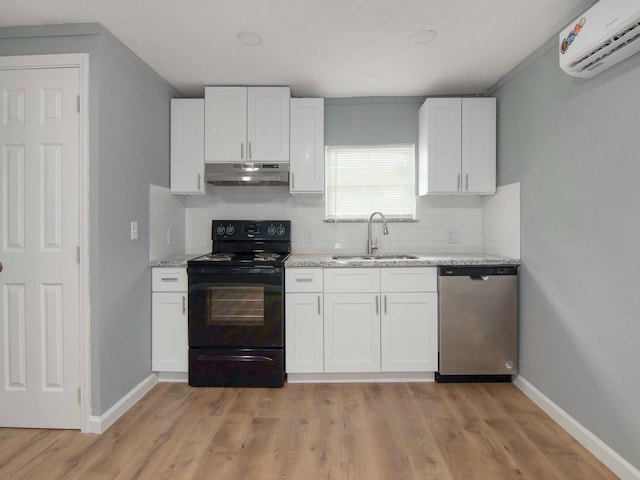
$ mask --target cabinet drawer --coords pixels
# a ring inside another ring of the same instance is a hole
[[[427,267],[410,267],[408,268],[385,268],[381,269],[381,290],[384,292],[437,292],[437,268]]]
[[[380,293],[380,268],[330,268],[324,270],[324,293]]]
[[[188,290],[188,286],[186,268],[171,268],[157,267],[152,269],[152,292],[185,292]]]
[[[285,292],[322,292],[323,287],[322,268],[293,268],[285,270]]]

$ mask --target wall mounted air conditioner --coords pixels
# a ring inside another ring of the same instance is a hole
[[[559,35],[559,62],[561,69],[570,75],[578,77],[589,78],[594,76],[615,64],[629,57],[640,50],[640,0],[601,0],[594,5],[568,25]]]

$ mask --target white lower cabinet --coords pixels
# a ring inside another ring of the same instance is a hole
[[[285,277],[286,305],[286,372],[293,374],[363,374],[396,375],[404,373],[433,372],[437,370],[438,346],[438,324],[437,269],[433,267],[386,268],[288,268]]]
[[[157,267],[152,270],[152,370],[156,372],[167,372],[186,373],[188,369],[188,305],[186,269]]]
[[[296,268],[285,270],[285,289],[286,293],[285,312],[285,325],[286,365],[285,369],[287,373],[322,373],[324,369],[322,297],[322,268]]]

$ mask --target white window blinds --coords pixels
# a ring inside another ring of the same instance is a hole
[[[415,159],[414,144],[396,145],[354,146],[328,146],[325,151],[327,168],[326,183],[326,217],[330,220],[367,219],[372,212],[381,210],[387,218],[415,219]]]

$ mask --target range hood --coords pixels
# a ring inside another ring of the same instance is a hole
[[[267,163],[207,163],[205,166],[205,182],[220,186],[285,186],[289,184],[289,164],[285,163],[265,164]]]

